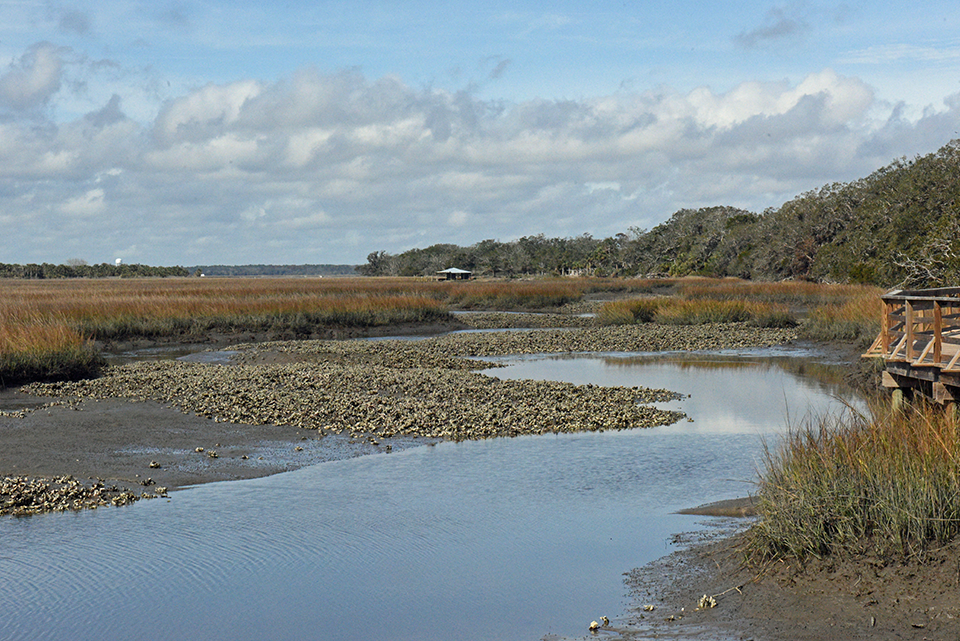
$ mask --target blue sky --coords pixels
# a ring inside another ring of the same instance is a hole
[[[0,229],[0,262],[128,261],[150,264],[361,263],[372,250],[398,251],[443,242],[467,245],[492,237],[505,241],[526,235],[601,237],[661,223],[680,208],[728,204],[759,212],[821,185],[863,177],[896,158],[932,152],[960,134],[960,9],[955,2],[896,3],[736,2],[385,2],[107,1],[98,3],[0,0]]]

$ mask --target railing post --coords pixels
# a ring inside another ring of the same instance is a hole
[[[941,363],[942,351],[942,311],[940,301],[935,301],[934,306],[933,341],[934,339],[933,355],[934,363],[938,365]]]
[[[881,300],[882,313],[881,332],[881,339],[882,355],[886,358],[890,356],[890,348],[892,339],[890,329],[891,322],[890,317],[892,313],[893,306],[889,301]]]
[[[913,304],[909,300],[905,302],[905,327],[904,327],[906,338],[906,358],[909,363],[912,363],[914,359],[914,347]]]

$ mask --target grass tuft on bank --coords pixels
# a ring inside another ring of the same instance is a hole
[[[898,411],[878,402],[865,414],[851,411],[845,415],[816,417],[793,429],[778,451],[769,451],[757,494],[759,521],[750,531],[748,549],[754,561],[788,557],[801,559],[848,553],[903,558],[921,556],[927,547],[948,542],[960,533],[960,430],[957,419],[940,407],[921,403]]]
[[[97,375],[105,363],[98,350],[81,333],[67,325],[62,319],[37,317],[24,317],[22,313],[13,318],[8,315],[0,319],[0,387],[35,381],[74,380]]]
[[[864,346],[869,345],[879,333],[880,329],[881,308],[880,291],[873,288],[864,288],[862,292],[857,292],[846,300],[822,305],[812,310],[808,319],[804,326],[804,336],[813,340],[854,342]]]
[[[653,322],[678,325],[693,325],[711,323],[747,322],[762,327],[791,327],[799,325],[803,338],[822,341],[841,341],[867,345],[875,338],[880,329],[881,289],[863,285],[828,285],[803,282],[759,283],[729,279],[684,279],[674,283],[676,292],[674,296],[651,296],[611,301],[602,305],[596,314],[598,322],[605,325],[629,324]]]
[[[644,323],[653,322],[672,325],[698,325],[710,323],[723,323],[746,322],[762,327],[792,327],[797,325],[797,318],[783,305],[739,300],[691,300],[659,297],[661,298],[643,298],[608,302],[601,306],[597,314],[598,322],[605,325]]]

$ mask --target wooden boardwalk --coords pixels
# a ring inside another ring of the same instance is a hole
[[[883,304],[881,333],[865,356],[882,358],[886,368],[883,374],[883,386],[894,390],[896,400],[917,391],[942,404],[953,404],[960,401],[960,287],[917,290],[894,290],[881,297]]]

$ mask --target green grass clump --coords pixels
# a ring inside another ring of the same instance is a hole
[[[952,413],[926,404],[897,411],[877,403],[867,414],[853,412],[840,416],[816,418],[790,433],[779,451],[767,453],[766,469],[760,480],[758,498],[759,523],[750,531],[749,548],[754,556],[764,559],[788,556],[801,559],[843,552],[909,556],[919,554],[929,545],[947,542],[960,533],[960,430]]]
[[[748,321],[752,316],[746,302],[738,300],[675,300],[671,305],[660,308],[655,317],[656,322],[664,324],[681,325],[697,325],[711,323],[728,323]]]
[[[793,327],[798,325],[798,321],[795,315],[782,305],[776,304],[755,304],[752,307],[752,315],[751,322],[756,325],[763,328],[780,328]]]

